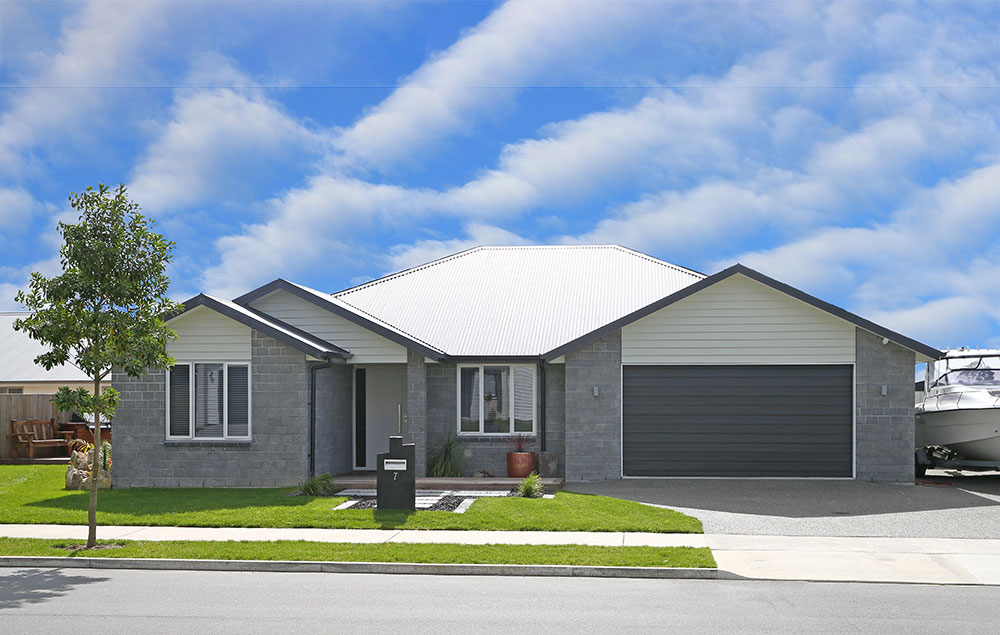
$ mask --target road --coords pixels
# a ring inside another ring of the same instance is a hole
[[[735,581],[655,580],[322,574],[56,569],[0,569],[0,632],[38,634],[95,631],[105,635],[120,633],[288,633],[343,632],[382,633],[502,633],[523,632],[574,633],[674,632],[693,633],[869,633],[910,635],[920,632],[979,632],[996,617],[997,588],[982,587]]]

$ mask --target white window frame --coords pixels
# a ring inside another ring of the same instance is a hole
[[[472,364],[458,364],[456,371],[456,427],[458,436],[486,436],[501,437],[513,434],[522,434],[537,437],[538,423],[537,407],[538,395],[537,367],[532,364],[519,364],[498,362],[496,363]],[[491,367],[500,366],[510,367],[510,432],[484,432],[484,426],[485,407],[484,400],[484,383],[485,373],[483,369],[487,366]],[[531,370],[532,376],[532,430],[528,432],[514,431],[514,407],[513,368],[527,368]],[[479,390],[479,431],[462,431],[461,426],[462,421],[461,410],[461,377],[463,368],[473,368],[478,369]]]
[[[165,440],[197,441],[251,440],[252,436],[252,412],[251,365],[249,361],[187,360],[175,362],[174,366],[189,366],[189,435],[170,435],[170,377],[173,367],[167,369],[165,385]],[[195,411],[196,401],[194,364],[222,364],[224,369],[223,384],[223,435],[219,437],[195,437]],[[229,436],[228,405],[229,366],[244,366],[247,370],[247,434],[243,436]]]

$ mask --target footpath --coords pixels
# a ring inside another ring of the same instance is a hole
[[[233,528],[100,526],[98,535],[101,540],[162,540],[253,541],[293,540],[357,543],[408,543],[582,545],[607,546],[710,547],[719,566],[713,577],[692,569],[690,576],[672,574],[661,577],[706,577],[745,579],[981,585],[1000,585],[1000,539],[827,537],[771,536],[719,534],[679,534],[611,532],[473,531],[352,529]],[[316,568],[321,570],[526,575],[554,575],[529,566],[455,565],[404,565],[370,567],[365,563],[352,563],[347,569]],[[0,537],[63,539],[84,540],[88,531],[85,525],[30,525],[0,524]],[[0,556],[0,566],[74,566],[72,558],[59,558],[57,564],[44,565],[42,560]],[[222,566],[190,565],[199,568],[248,568],[252,562]],[[171,568],[169,561],[156,561],[160,564],[148,568]],[[277,570],[273,563],[260,565],[259,570]]]

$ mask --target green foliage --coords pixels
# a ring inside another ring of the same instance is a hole
[[[507,437],[507,441],[513,452],[525,452],[528,446],[534,441],[534,437],[532,435],[525,433],[513,433]]]
[[[437,447],[428,462],[428,475],[432,477],[461,477],[463,464],[461,453],[461,447],[456,437],[450,436]]]
[[[138,205],[128,199],[123,184],[113,191],[101,183],[96,191],[88,187],[84,193],[70,195],[70,205],[80,213],[77,224],[58,223],[58,230],[64,240],[60,251],[61,275],[49,278],[37,272],[31,274],[28,289],[17,292],[16,300],[32,312],[30,316],[16,320],[14,328],[47,345],[49,349],[34,360],[47,369],[69,362],[81,369],[96,382],[106,378],[113,367],[119,367],[130,376],[140,376],[152,368],[166,368],[174,362],[164,350],[167,339],[175,336],[163,320],[163,315],[182,308],[167,297],[169,281],[165,266],[171,261],[174,244],[152,230],[153,222],[140,214]],[[119,399],[112,389],[97,396],[83,389],[72,390],[63,387],[54,400],[60,409],[97,413],[106,421],[112,414]]]
[[[328,473],[324,473],[310,478],[301,485],[298,490],[301,495],[308,496],[330,496],[336,493],[340,489],[336,486],[334,478]]]
[[[65,411],[75,410],[94,414],[95,438],[100,442],[100,422],[111,420],[120,397],[112,387],[102,392],[99,385],[116,367],[135,378],[153,369],[168,368],[174,361],[166,352],[167,339],[176,336],[162,317],[182,308],[167,297],[169,282],[165,266],[171,261],[174,244],[152,230],[153,222],[139,213],[139,206],[127,198],[124,184],[113,191],[101,183],[96,191],[89,186],[84,193],[69,195],[70,204],[80,215],[77,224],[58,223],[63,242],[60,251],[61,274],[51,278],[33,271],[26,291],[20,289],[14,298],[31,312],[28,317],[16,320],[13,326],[49,348],[33,361],[47,369],[69,362],[83,371],[93,382],[93,390],[60,388],[53,400],[58,408]],[[91,480],[88,547],[96,545],[97,478]]]
[[[536,472],[532,472],[521,481],[517,488],[518,495],[525,498],[539,498],[543,496],[544,490],[539,474]]]

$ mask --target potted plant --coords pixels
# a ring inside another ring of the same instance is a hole
[[[535,468],[535,456],[533,452],[526,451],[527,446],[532,442],[532,437],[528,434],[513,433],[508,438],[508,442],[513,450],[506,455],[508,476],[514,478],[522,478],[527,476],[533,472]]]

